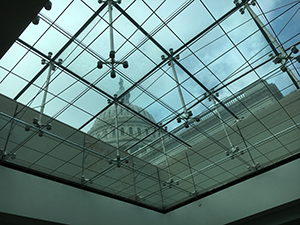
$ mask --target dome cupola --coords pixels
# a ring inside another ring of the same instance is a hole
[[[118,104],[116,108],[115,105],[113,105],[99,115],[95,121],[92,127],[87,133],[111,145],[116,146],[117,142],[116,128],[115,125],[118,120],[118,125],[119,149],[125,150],[144,137],[150,134],[154,129],[149,122],[140,117],[127,108],[122,106],[121,104]],[[154,123],[156,122],[152,115],[141,107],[136,105],[130,104],[130,93],[124,94],[123,103],[133,110]],[[131,149],[128,151],[132,153],[146,144],[155,139],[157,134],[153,133],[153,134],[143,141],[143,142],[136,145]],[[119,84],[119,89],[115,95],[120,96],[125,90],[122,79],[120,79]]]

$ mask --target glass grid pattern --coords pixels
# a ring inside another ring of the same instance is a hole
[[[39,13],[40,21],[38,25],[30,24],[0,61],[0,73],[1,113],[0,117],[2,160],[21,166],[26,170],[36,170],[47,175],[62,178],[66,184],[74,182],[121,199],[163,212],[259,170],[300,153],[299,53],[292,48],[299,45],[299,1],[288,0],[270,1],[240,1],[234,2],[213,0],[161,1],[148,1],[140,0],[119,2],[111,0],[101,2],[81,0],[65,1],[52,0],[53,5],[50,11],[43,10]],[[110,63],[111,40],[113,40],[115,53],[114,66]],[[33,117],[42,118],[40,126],[32,123]],[[45,93],[47,97],[43,114],[38,113],[43,108],[42,100]],[[111,2],[113,23],[109,22],[109,6]],[[274,63],[278,57],[287,57],[278,64]],[[121,65],[125,60],[129,63],[128,69]],[[111,27],[114,39],[110,39],[110,29]],[[96,68],[100,61],[104,68]],[[113,70],[117,78],[110,77]],[[48,70],[51,76],[47,84]],[[51,122],[51,130],[46,129]],[[273,38],[266,37],[269,32]],[[48,52],[54,53],[49,58]]]

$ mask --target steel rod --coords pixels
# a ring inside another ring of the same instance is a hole
[[[188,155],[187,151],[186,154],[185,152],[186,156],[189,168],[191,177],[193,182],[194,190],[195,194],[197,190],[196,185],[193,174],[191,167],[190,161]]]
[[[161,141],[162,142],[162,146],[165,157],[165,161],[168,171],[169,179],[171,179],[171,177],[169,165],[168,157],[166,153],[165,145],[164,140],[164,136],[162,136],[161,135],[161,130],[159,130],[159,136],[161,136]]]
[[[255,164],[255,163],[252,155],[250,151],[249,150],[248,146],[244,137],[237,123],[236,125],[238,130],[243,141],[246,148],[246,150],[248,153],[250,157],[253,164],[254,166]]]
[[[39,122],[42,123],[42,117],[44,112],[45,104],[47,96],[49,84],[50,83],[51,71],[52,71],[54,66],[52,62],[50,60],[49,62],[48,74],[47,76],[44,92],[42,101],[40,111],[39,118]]]
[[[3,152],[4,154],[8,152],[6,150],[10,137],[11,133],[14,127],[14,122],[12,121],[9,129],[7,137],[5,141],[4,147],[3,148]],[[18,104],[16,104],[16,107],[14,111],[14,118],[18,113],[17,108],[18,110]],[[3,160],[3,157],[2,158]]]
[[[162,208],[166,207],[165,206],[163,195],[162,191],[161,182],[159,182],[158,181],[159,187],[161,198],[162,204]],[[157,168],[157,172],[158,180],[160,181],[160,176],[158,166]]]
[[[110,38],[110,50],[113,51],[114,51],[114,47],[113,32],[113,28],[112,13],[112,3],[111,1],[113,0],[108,0],[108,4],[109,18],[109,22]]]
[[[116,99],[114,104],[115,106],[115,124],[116,140],[117,155],[117,159],[120,155],[119,150],[119,137],[118,133],[119,135],[118,128],[118,115],[117,108],[118,110],[118,105],[116,101]]]
[[[170,64],[172,68],[173,72],[177,87],[180,98],[183,108],[184,113],[187,118],[188,115],[185,103],[182,92],[180,86],[178,79],[178,78],[175,68],[174,64],[171,58],[170,60]]]
[[[231,149],[233,148],[233,145],[229,136],[226,128],[223,121],[221,116],[218,110],[218,108],[215,101],[214,95],[212,93],[211,97],[212,95],[212,100],[216,110],[218,116],[224,130],[226,136],[230,145]]]

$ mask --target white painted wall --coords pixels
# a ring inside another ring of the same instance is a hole
[[[183,207],[171,212],[167,216],[167,220],[168,224],[177,225],[187,224],[191,225],[196,224],[198,225],[207,224],[211,225],[216,224],[225,224],[257,213],[289,202],[300,198],[300,178],[299,174],[300,168],[300,159],[297,160],[236,185]],[[201,202],[201,207],[198,206]]]
[[[164,215],[159,213],[116,200],[51,181],[0,166],[0,176],[2,181],[0,183],[0,212],[9,213],[27,217],[56,222],[75,225],[110,224],[135,224],[151,225],[155,224],[159,225],[164,224]]]
[[[300,158],[290,163],[234,186],[169,213],[165,215],[116,200],[47,180],[0,166],[0,212],[2,212],[56,222],[70,224],[117,224],[170,225],[195,224],[199,225],[204,224],[225,224],[283,204],[300,198]]]

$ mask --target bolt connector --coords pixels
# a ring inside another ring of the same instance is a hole
[[[48,52],[48,54],[47,59],[41,59],[41,63],[42,65],[46,65],[46,64],[50,66],[51,66],[51,70],[55,71],[57,67],[53,64],[55,64],[51,59],[53,54],[52,52]],[[60,65],[62,65],[63,61],[62,59],[58,59],[58,60],[57,64]]]
[[[93,180],[91,179],[85,178],[85,177],[83,174],[81,177],[81,183],[82,185],[88,183],[93,184]]]
[[[0,149],[0,156],[2,160],[6,157],[10,157],[12,159],[16,159],[16,153],[8,153],[2,149]]]
[[[179,54],[178,53],[175,57],[173,54],[174,53],[173,48],[170,48],[169,51],[170,52],[170,56],[166,57],[165,55],[161,55],[161,59],[164,60],[168,59],[168,65],[171,66],[172,64],[172,62],[174,59],[179,60],[180,58]]]
[[[115,159],[111,159],[108,161],[110,165],[112,164],[116,164],[118,168],[120,168],[122,163],[125,162],[127,164],[129,163],[128,159],[125,158],[121,158],[120,155],[117,155]]]
[[[249,1],[251,0],[247,0],[245,3],[246,6],[243,6],[245,7],[241,7],[239,10],[242,15],[246,12],[245,11],[247,5],[248,6],[250,5],[254,6],[256,5],[256,1],[254,0]],[[237,6],[241,4],[239,1],[240,0],[234,0],[233,3]]]
[[[43,129],[46,128],[49,132],[52,128],[52,127],[51,123],[45,124],[43,125],[41,121],[39,121],[39,120],[36,116],[34,119],[33,117],[33,122],[34,126],[38,128],[38,133],[39,137],[43,137],[44,134]],[[28,132],[29,132],[31,127],[30,125],[26,125],[25,127],[25,131]]]
[[[99,4],[104,3],[106,3],[110,1],[113,3],[115,2],[116,3],[121,4],[121,0],[115,0],[117,1],[111,0],[102,1],[104,0],[98,0],[98,2]]]
[[[225,151],[226,156],[230,156],[231,159],[233,159],[236,157],[234,156],[243,155],[244,153],[244,151],[239,149],[239,147],[237,146],[233,147],[231,148],[233,149]]]
[[[171,188],[175,185],[179,185],[179,181],[174,181],[173,178],[171,178],[167,181],[163,182],[163,186],[169,186],[167,187]]]
[[[136,198],[135,196],[136,201],[145,201],[146,200],[145,197],[141,196],[138,194],[136,194]]]
[[[205,93],[205,97],[208,96],[208,100],[211,101],[215,99],[217,98],[215,97],[219,97],[219,93],[218,92],[214,92],[214,89],[212,89],[210,93]]]
[[[294,57],[290,55],[295,54],[297,54],[299,51],[296,46],[292,46],[290,49],[290,52],[285,56],[284,56],[281,54],[275,56],[272,54],[268,55],[273,59],[273,63],[276,64],[277,64],[281,63],[280,70],[281,68],[282,72],[286,72],[287,71],[287,67],[286,65],[288,61],[288,60],[292,60],[296,59],[300,64],[300,55]]]
[[[117,94],[114,94],[113,100],[111,99],[107,99],[107,103],[109,104],[113,104],[112,103],[118,104],[118,102],[124,103],[122,102],[124,102],[124,98],[121,98],[120,101],[118,101],[117,96]]]
[[[254,170],[259,170],[261,167],[260,163],[257,162],[257,163],[251,166],[248,166],[247,168],[249,172],[253,171]]]
[[[186,120],[185,123],[185,128],[188,128],[189,126],[188,120],[193,116],[193,114],[191,110],[189,110],[185,115],[181,117],[182,116],[178,116],[176,120],[177,120],[177,123],[181,123],[183,121],[181,120]]]
[[[115,65],[119,65],[122,64],[124,69],[127,69],[129,66],[128,61],[115,61],[114,59],[115,55],[110,52],[110,55],[111,61],[108,60],[104,61],[99,60],[97,64],[97,68],[100,69],[104,68],[103,67],[103,65],[110,65],[112,66],[111,77],[111,78],[115,78],[116,76],[116,74],[114,68]]]

